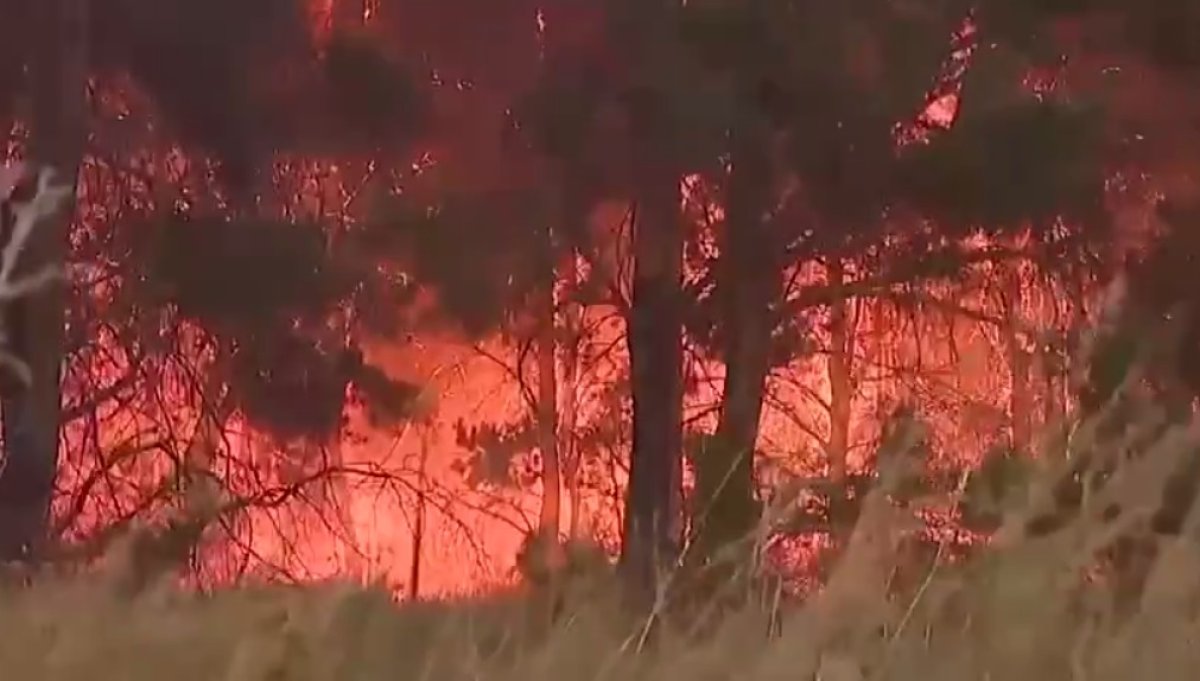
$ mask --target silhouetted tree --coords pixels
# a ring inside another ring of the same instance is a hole
[[[313,44],[300,2],[261,0],[248,3],[118,2],[90,14],[83,3],[14,1],[5,6],[6,18],[30,17],[24,30],[7,19],[3,30],[13,51],[0,80],[4,102],[21,101],[11,88],[27,87],[33,108],[14,112],[31,121],[30,160],[59,168],[62,175],[73,178],[86,148],[88,77],[97,75],[101,90],[126,77],[150,96],[163,127],[177,134],[191,150],[211,154],[220,164],[223,189],[244,209],[266,192],[265,171],[277,153],[371,153],[404,149],[419,129],[425,113],[419,86],[400,62],[361,35],[340,35],[321,51]],[[115,309],[195,324],[215,338],[217,385],[227,385],[231,407],[280,440],[326,440],[338,431],[348,387],[377,417],[391,419],[403,414],[410,392],[363,362],[356,341],[339,332],[356,326],[388,327],[393,320],[378,310],[403,295],[403,288],[374,273],[374,262],[360,254],[330,250],[317,225],[289,227],[256,209],[240,211],[246,218],[230,222],[215,201],[206,208],[175,213],[171,206],[158,206],[153,219],[129,219],[118,231],[133,236],[134,253],[111,254],[126,261]],[[0,479],[0,505],[14,510],[3,513],[3,557],[19,557],[45,535],[58,446],[59,366],[63,359],[64,291],[52,288],[29,299],[17,331],[35,379],[29,389],[5,398],[6,468]],[[38,234],[26,254],[34,264],[64,262],[68,222],[62,221]],[[163,349],[153,338],[141,338],[142,348]],[[330,330],[330,318],[341,315],[340,331]],[[155,329],[147,320],[136,333]]]
[[[953,278],[976,260],[959,244],[969,234],[1007,235],[1032,227],[1033,247],[1018,256],[1061,268],[1088,262],[1093,245],[1105,242],[1107,222],[1102,206],[1105,186],[1098,112],[1067,101],[1064,94],[1033,93],[1022,79],[1042,64],[1023,31],[1038,32],[1048,24],[1041,11],[1015,17],[957,2],[930,3],[920,10],[884,2],[850,8],[814,3],[801,6],[765,1],[739,4],[691,2],[683,26],[699,59],[730,81],[729,170],[712,178],[725,189],[721,249],[713,269],[715,285],[701,291],[701,313],[693,330],[725,360],[726,376],[718,431],[697,456],[696,557],[702,564],[720,548],[747,537],[757,519],[752,463],[768,370],[804,350],[787,330],[801,312],[823,310],[829,337],[830,421],[827,451],[831,481],[845,483],[852,394],[848,308],[855,297],[885,295],[897,287]],[[781,301],[783,272],[800,262],[821,261],[828,276],[790,305]],[[932,120],[926,110],[936,98],[957,92],[956,117],[949,125]],[[886,236],[890,243],[869,272],[850,276],[844,265],[877,248]],[[843,515],[836,491],[829,501],[831,516]],[[1043,37],[1039,47],[1055,49],[1054,42]],[[853,517],[830,520],[842,527]]]
[[[0,474],[0,561],[34,558],[46,537],[58,457],[60,421],[60,367],[64,359],[66,293],[62,285],[52,284],[12,303],[7,332],[11,343],[30,370],[30,383],[3,397],[4,468]],[[37,4],[30,30],[37,35],[30,61],[32,94],[30,156],[35,167],[50,167],[73,189],[86,137],[85,91],[88,73],[88,7],[86,0],[53,0]],[[35,229],[21,256],[22,264],[35,270],[47,266],[65,270],[69,227],[74,210],[73,194],[61,213]]]

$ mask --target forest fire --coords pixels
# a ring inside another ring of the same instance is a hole
[[[327,461],[329,477],[297,497],[286,510],[254,510],[232,530],[237,540],[226,562],[244,551],[254,556],[246,574],[267,578],[312,579],[337,575],[385,581],[406,595],[412,588],[414,545],[420,543],[421,596],[469,591],[512,580],[511,563],[525,534],[533,530],[539,491],[535,448],[517,432],[506,443],[504,429],[517,429],[530,416],[529,380],[516,365],[520,348],[497,338],[475,343],[454,334],[432,332],[399,344],[384,339],[368,348],[368,360],[423,390],[421,417],[389,429],[374,428],[354,410],[339,436],[318,459]],[[857,386],[847,424],[830,423],[829,338],[821,310],[806,313],[813,353],[774,370],[761,427],[761,485],[778,485],[790,478],[820,476],[832,427],[849,428],[851,470],[867,471],[888,414],[901,402],[917,403],[932,426],[934,465],[958,471],[1009,438],[1013,409],[1025,409],[1029,434],[1061,413],[1062,369],[1013,337],[1029,328],[1048,333],[1082,312],[1064,306],[1073,298],[1044,287],[1033,270],[983,266],[970,278],[952,286],[897,291],[875,302],[856,302],[852,316],[853,379]],[[608,544],[617,540],[624,473],[617,458],[624,442],[620,391],[623,328],[612,310],[591,310],[582,371],[565,399],[578,399],[576,427],[599,440],[586,446],[581,490],[585,519],[567,521]],[[289,471],[288,457],[313,455],[304,449],[283,449],[281,461],[273,444],[233,416],[224,422],[220,457],[229,472],[252,469],[282,485],[321,472],[299,462]],[[71,523],[82,530],[104,527],[117,511],[174,475],[169,459],[152,457],[125,469],[109,510],[97,505]],[[697,358],[691,365],[687,412],[692,432],[711,432],[720,398],[720,363]],[[183,390],[166,395],[175,425],[167,426],[186,440],[200,417]],[[1039,373],[1024,377],[1025,403],[1015,403],[1013,369],[1007,369],[1013,352],[1030,352]],[[115,415],[104,415],[100,447],[118,453],[128,428]],[[826,278],[823,266],[808,263],[791,276],[793,296]],[[306,185],[321,193],[343,194],[333,173],[321,170],[325,179]],[[63,471],[63,489],[82,486],[92,465],[85,464],[73,474]],[[491,441],[463,442],[464,427],[499,432]],[[75,430],[68,451],[86,450],[87,430]],[[215,579],[232,569],[219,560],[211,569]],[[160,429],[164,426],[141,416],[141,428]],[[607,219],[623,221],[625,210],[612,210]],[[873,273],[865,268],[849,275],[867,280]],[[98,382],[119,381],[119,371]],[[202,355],[182,359],[204,363]]]
[[[1200,256],[1200,5],[1193,0],[1046,2],[1035,0],[131,0],[3,0],[0,42],[0,358],[0,669],[15,679],[523,679],[549,681],[814,678],[844,681],[1191,678],[1200,614],[1200,302],[1193,279]]]
[[[698,547],[705,504],[729,512],[732,535],[787,485],[838,486],[817,505],[823,517],[778,533],[787,541],[837,543],[839,518],[876,474],[890,428],[903,417],[922,425],[922,474],[938,493],[942,520],[957,523],[954,481],[995,456],[1039,454],[1040,438],[1077,410],[1072,353],[1095,316],[1090,303],[1114,268],[1113,236],[1142,230],[1155,202],[1111,181],[1114,166],[1137,164],[1070,87],[1095,76],[1020,56],[1020,42],[964,13],[929,18],[892,7],[859,22],[814,6],[811,17],[739,17],[745,36],[720,33],[732,9],[710,2],[664,18],[550,2],[476,8],[497,32],[494,52],[455,32],[454,10],[382,1],[311,0],[297,30],[291,11],[263,9],[263,35],[234,31],[200,53],[156,51],[189,19],[216,28],[240,15],[221,5],[150,28],[99,23],[95,74],[84,67],[90,97],[70,255],[74,287],[67,308],[60,453],[49,542],[95,558],[124,530],[206,509],[208,523],[179,563],[195,584],[343,577],[386,584],[401,596],[430,598],[515,583],[514,556],[537,532],[627,550],[636,507],[675,512]],[[707,487],[720,464],[737,471],[732,493]],[[638,33],[672,20],[683,22],[662,42]],[[214,91],[204,97],[179,85],[172,67]],[[663,74],[631,68],[642,57],[659,62]],[[657,491],[634,504],[636,479]]]

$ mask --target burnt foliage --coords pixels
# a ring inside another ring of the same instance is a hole
[[[390,380],[379,368],[365,364],[346,319],[352,317],[366,274],[327,248],[323,231],[317,224],[294,224],[263,219],[234,221],[218,217],[177,216],[141,227],[149,237],[139,241],[141,270],[135,294],[146,310],[167,308],[210,333],[219,349],[217,366],[228,386],[233,404],[250,422],[282,440],[324,440],[338,433],[347,398],[358,398],[376,424],[403,418],[416,394],[415,387]]]
[[[540,283],[537,270],[539,239],[549,221],[544,197],[536,187],[455,193],[428,205],[417,201],[399,201],[390,206],[388,212],[377,217],[363,235],[364,246],[379,255],[392,255],[419,286],[436,292],[441,311],[470,336],[482,336],[503,326],[520,307],[526,296]]]
[[[327,83],[332,128],[349,144],[376,151],[402,149],[425,125],[429,113],[426,95],[414,73],[382,50],[377,43],[362,35],[342,32],[334,35],[326,48],[322,63],[322,73]]]
[[[903,177],[907,196],[938,224],[953,230],[969,231],[983,227],[1011,229],[1034,225],[1045,242],[1054,240],[1053,231],[1061,220],[1088,225],[1104,225],[1106,212],[1103,205],[1105,170],[1098,156],[1099,118],[1094,111],[1081,107],[1030,98],[1005,108],[965,117],[949,132],[910,155]]]

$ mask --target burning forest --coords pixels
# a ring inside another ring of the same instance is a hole
[[[1187,2],[796,1],[349,0],[2,0],[0,114],[8,131],[0,311],[4,467],[0,471],[0,561],[37,571],[87,575],[124,550],[138,589],[161,577],[189,591],[340,580],[381,587],[395,600],[434,601],[496,593],[564,571],[582,555],[650,601],[664,572],[681,574],[682,592],[712,594],[748,565],[784,599],[831,598],[839,583],[831,566],[854,549],[880,488],[907,519],[901,539],[912,571],[961,562],[1012,534],[1011,484],[1073,463],[1086,419],[1100,413],[1112,438],[1144,407],[1170,425],[1191,419],[1200,378],[1196,378],[1195,211],[1200,14]],[[1048,496],[1081,514],[1081,472]],[[1176,474],[1163,498],[1191,500],[1197,490]]]

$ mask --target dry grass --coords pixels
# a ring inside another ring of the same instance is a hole
[[[992,545],[962,565],[937,565],[917,584],[898,593],[888,582],[901,556],[899,536],[910,521],[888,498],[893,471],[885,471],[824,590],[784,614],[781,635],[766,637],[768,613],[753,609],[732,613],[700,640],[665,632],[652,647],[643,646],[642,628],[617,616],[606,585],[597,586],[552,627],[541,626],[537,599],[514,595],[459,602],[397,606],[385,593],[336,585],[240,589],[204,596],[155,587],[134,600],[119,594],[108,577],[51,581],[0,598],[0,668],[5,678],[96,681],[142,679],[251,681],[389,679],[606,681],[610,679],[821,679],[832,681],[895,679],[929,681],[1079,679],[1190,678],[1200,663],[1200,554],[1194,512],[1181,537],[1164,545],[1132,610],[1120,617],[1114,607],[1114,590],[1094,557],[1121,531],[1136,527],[1156,505],[1168,470],[1200,442],[1194,427],[1171,431],[1143,455],[1127,459],[1072,523],[1052,535],[1034,538],[1021,531],[1021,520],[1043,503],[1040,491],[1061,474],[1048,465]],[[1091,511],[1114,502],[1123,509],[1116,519]]]

